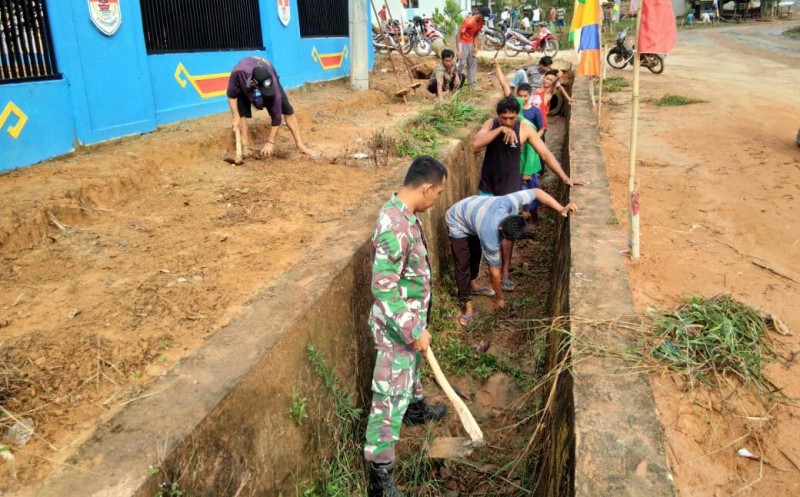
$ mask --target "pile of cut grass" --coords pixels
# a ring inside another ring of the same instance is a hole
[[[654,105],[666,107],[671,106],[680,106],[701,103],[706,103],[707,101],[699,99],[696,99],[679,95],[669,94],[664,94],[661,98],[657,99],[651,101]]]
[[[708,385],[716,384],[722,377],[731,376],[738,378],[743,385],[752,385],[762,394],[774,394],[778,389],[765,377],[763,367],[778,356],[765,340],[767,325],[764,318],[757,310],[726,295],[718,295],[710,298],[694,297],[674,311],[654,315],[655,326],[651,337],[645,340],[642,352],[648,357],[655,357],[671,369]]]

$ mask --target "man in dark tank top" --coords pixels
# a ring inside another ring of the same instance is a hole
[[[496,106],[497,117],[486,121],[473,138],[472,145],[474,152],[486,150],[482,166],[479,188],[479,194],[498,196],[510,194],[523,189],[520,171],[520,156],[523,143],[529,143],[539,155],[546,166],[567,186],[585,185],[585,182],[571,179],[563,170],[559,163],[541,139],[535,129],[528,122],[517,120],[522,108],[517,99],[510,95],[501,99]],[[504,291],[513,291],[515,284],[509,277],[509,269],[513,246],[511,240],[505,240],[501,243],[502,261],[502,283]]]

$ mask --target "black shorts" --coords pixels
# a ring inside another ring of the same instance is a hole
[[[247,96],[240,93],[237,99],[237,105],[240,118],[241,117],[248,118],[252,118],[252,111],[253,105]],[[282,115],[291,115],[295,113],[284,90],[282,86],[280,89]],[[270,111],[272,106],[272,97],[267,97],[265,100],[265,110]]]

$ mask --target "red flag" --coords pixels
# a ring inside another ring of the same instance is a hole
[[[641,53],[668,53],[674,47],[677,37],[677,28],[671,0],[643,0],[639,15],[642,15],[637,51]]]

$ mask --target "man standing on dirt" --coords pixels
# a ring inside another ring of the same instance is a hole
[[[466,72],[469,83],[472,88],[476,88],[477,84],[477,56],[479,35],[484,25],[485,19],[490,15],[490,11],[487,7],[482,7],[477,15],[470,16],[464,20],[460,28],[458,41],[459,47],[459,69]]]
[[[446,413],[446,407],[429,405],[425,400],[419,374],[420,362],[431,341],[428,324],[432,299],[431,272],[423,230],[418,215],[433,206],[445,187],[448,172],[441,162],[429,156],[420,156],[411,164],[402,186],[381,209],[372,238],[374,253],[372,276],[372,291],[374,299],[369,321],[377,354],[372,384],[373,397],[365,437],[364,455],[369,464],[369,497],[403,497],[394,482],[395,455],[394,446],[399,437],[401,424],[413,425],[441,419]]]
[[[259,110],[266,109],[271,117],[271,127],[267,141],[261,151],[262,156],[271,156],[274,151],[274,145],[281,124],[284,120],[292,135],[298,150],[304,154],[316,157],[320,154],[306,147],[300,134],[299,125],[293,109],[272,64],[264,58],[253,56],[248,56],[239,61],[230,73],[227,95],[232,117],[232,130],[240,129],[243,145],[249,147],[249,139],[247,119],[252,117],[252,106]]]
[[[522,144],[529,143],[547,167],[567,186],[585,185],[585,182],[571,179],[563,170],[559,163],[541,139],[535,129],[526,121],[519,121],[518,117],[522,107],[514,96],[506,96],[499,101],[496,108],[497,118],[487,120],[473,138],[472,146],[475,153],[486,150],[483,161],[479,186],[479,195],[498,196],[511,194],[521,189],[520,169]],[[515,284],[509,277],[511,256],[513,251],[513,240],[503,239],[501,245],[503,263],[501,270],[503,290],[512,292],[515,288]]]
[[[459,300],[463,310],[458,322],[466,328],[474,318],[474,311],[471,300],[473,295],[496,297],[495,309],[499,310],[505,307],[504,285],[501,280],[501,266],[507,265],[506,256],[501,250],[502,240],[516,241],[525,235],[525,220],[518,215],[521,205],[537,201],[551,208],[564,217],[578,209],[573,203],[563,206],[543,190],[536,188],[497,197],[476,195],[462,200],[453,205],[447,212],[445,218],[448,229]],[[477,280],[482,255],[487,260],[492,288],[481,287]]]
[[[441,54],[441,60],[434,69],[430,80],[426,90],[435,95],[440,102],[444,100],[446,92],[451,94],[463,87],[465,80],[465,76],[457,71],[455,65],[455,55],[453,51],[449,49],[444,49]]]

